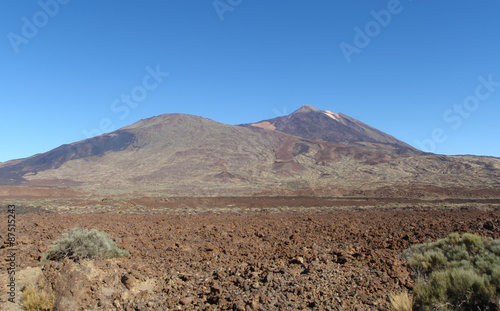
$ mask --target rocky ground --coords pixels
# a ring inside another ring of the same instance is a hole
[[[474,203],[418,204],[402,203],[380,204],[379,208],[367,204],[356,207],[280,207],[271,204],[265,208],[254,206],[246,209],[233,202],[218,209],[212,206],[201,209],[186,205],[161,208],[157,203],[154,216],[146,209],[151,202],[143,201],[140,209],[114,213],[111,208],[81,215],[70,209],[57,212],[39,212],[39,209],[20,206],[16,217],[18,290],[25,284],[38,282],[43,288],[55,291],[58,310],[214,310],[222,309],[237,310],[386,310],[388,306],[388,295],[412,288],[413,283],[405,262],[398,255],[412,244],[438,239],[452,232],[474,232],[494,238],[500,237],[500,209],[498,203]],[[131,257],[107,260],[49,262],[40,267],[40,259],[53,241],[58,239],[64,231],[74,227],[95,228],[108,232],[120,247],[130,251]],[[5,243],[0,247],[1,269],[0,281],[2,310],[14,310],[18,307],[6,301],[7,261],[9,246]],[[6,219],[0,223],[0,239],[7,241],[7,215],[0,215]]]

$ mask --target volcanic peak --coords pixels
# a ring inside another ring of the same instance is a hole
[[[293,112],[293,114],[298,113],[316,112],[320,112],[322,111],[312,106],[308,105],[304,105],[297,110]]]

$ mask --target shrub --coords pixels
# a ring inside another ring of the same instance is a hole
[[[44,261],[49,260],[59,261],[65,258],[68,258],[74,261],[77,261],[85,259],[104,258],[113,258],[123,256],[127,256],[131,255],[128,251],[118,248],[115,242],[111,239],[107,233],[94,229],[89,230],[85,229],[74,228],[67,232],[63,233],[62,238],[54,242],[44,257]]]
[[[456,233],[432,243],[415,245],[402,254],[408,261],[412,271],[418,278],[414,289],[415,297],[415,310],[491,310],[498,301],[500,293],[500,240],[485,239],[477,235],[467,233],[461,236]]]
[[[402,292],[404,293],[397,294],[393,294],[389,296],[390,306],[390,310],[395,311],[412,311],[413,309],[413,298],[406,292]]]
[[[472,270],[458,269],[451,269],[432,273],[429,281],[425,282],[419,281],[414,289],[417,301],[425,310],[427,306],[442,306],[447,305],[452,306],[454,310],[471,310],[475,307],[483,308],[488,305],[495,295],[495,288],[489,283],[487,278],[479,275]]]
[[[25,288],[23,292],[23,295],[21,299],[22,309],[29,311],[53,311],[55,304],[55,299],[54,295],[30,286]]]

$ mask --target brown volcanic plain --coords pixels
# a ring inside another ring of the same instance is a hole
[[[196,202],[183,198],[174,199],[163,207],[158,204],[147,205],[149,199],[136,199],[134,205],[120,210],[116,200],[105,199],[93,208],[75,207],[67,201],[56,209],[53,202],[47,202],[45,206],[52,206],[48,212],[37,206],[19,205],[17,219],[17,271],[19,287],[31,280],[43,280],[44,287],[56,292],[58,310],[314,310],[388,310],[388,293],[411,289],[414,283],[406,263],[400,257],[401,252],[413,244],[441,238],[452,232],[473,232],[493,238],[500,238],[500,202],[475,202],[458,201],[389,203],[378,200],[358,200],[357,206],[347,206],[355,202],[338,202],[304,197],[295,199],[300,202],[316,202],[318,206],[290,207],[292,198],[263,199],[261,205],[250,207],[244,198],[210,198],[198,198]],[[75,226],[100,229],[109,233],[121,247],[131,251],[131,257],[108,260],[50,262],[41,268],[40,260],[52,242],[60,237],[61,233]],[[7,261],[1,261],[0,286],[5,287]],[[2,293],[2,310],[15,310]],[[6,242],[6,222],[1,222],[0,238]],[[9,252],[7,247],[1,247],[0,256],[5,259]]]
[[[194,116],[171,114],[143,120],[114,132],[60,147],[28,158],[0,163],[0,204],[16,204],[17,262],[17,289],[43,279],[43,288],[55,292],[58,310],[386,310],[390,293],[411,290],[414,283],[406,264],[399,256],[410,245],[443,237],[452,232],[475,232],[488,237],[500,238],[500,159],[491,157],[434,155],[421,152],[391,136],[347,116],[305,106],[290,115],[247,125],[233,126]],[[114,238],[119,246],[130,251],[131,257],[108,260],[50,262],[40,268],[40,258],[63,231],[75,227],[103,229]],[[10,252],[7,242],[7,220],[0,224],[0,256],[5,259]],[[7,289],[7,261],[1,261],[0,286]],[[6,302],[6,291],[0,295],[1,310],[19,310],[19,306]]]

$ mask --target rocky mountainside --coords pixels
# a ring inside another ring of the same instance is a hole
[[[325,112],[306,106],[288,116],[245,126],[231,126],[200,117],[181,114],[167,114],[143,120],[114,132],[59,147],[46,153],[35,155],[29,158],[10,161],[0,165],[0,186],[70,188],[78,191],[103,194],[202,195],[298,195],[376,195],[381,196],[436,195],[457,196],[470,195],[485,196],[498,195],[500,191],[500,159],[491,157],[451,156],[424,154],[388,135],[346,116]],[[264,126],[267,121],[274,129]]]
[[[389,135],[344,114],[327,111],[322,111],[308,105],[304,105],[299,109],[289,115],[266,120],[256,123],[242,125],[264,128],[304,138],[339,143],[363,148],[401,153],[422,154],[424,153],[390,135]]]

